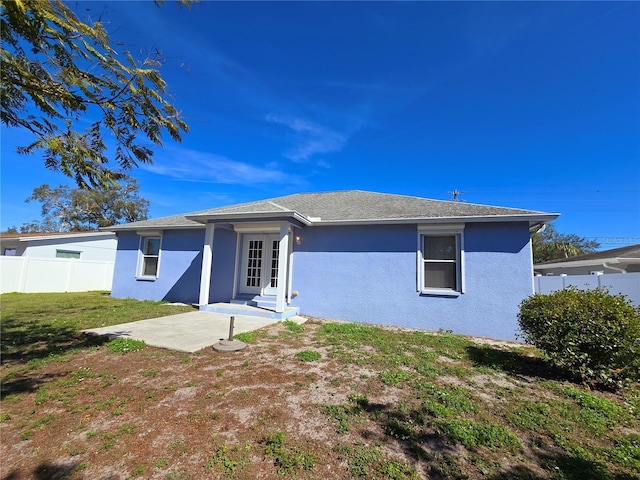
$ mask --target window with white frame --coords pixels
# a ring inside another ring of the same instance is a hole
[[[82,252],[78,251],[64,250],[56,249],[56,258],[65,258],[80,259],[81,255]]]
[[[144,278],[155,278],[158,276],[160,252],[161,236],[142,236],[141,239],[140,253],[139,270],[138,276]]]
[[[432,226],[421,226],[419,230],[419,241],[418,290],[424,293],[445,294],[458,294],[464,292],[463,247],[463,226],[446,227]]]

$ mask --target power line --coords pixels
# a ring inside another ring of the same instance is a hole
[[[640,193],[640,189],[628,190],[568,190],[562,189],[561,191],[557,190],[520,190],[516,191],[494,190],[477,190],[467,191],[463,193],[501,195],[503,194],[508,195],[520,194],[533,195],[569,194],[588,194],[601,193],[605,194],[612,193]],[[452,193],[451,191],[446,193]]]

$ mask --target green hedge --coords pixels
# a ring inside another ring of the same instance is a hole
[[[553,361],[588,383],[617,388],[630,381],[640,381],[640,307],[633,307],[623,295],[611,295],[605,289],[579,290],[575,286],[549,294],[536,294],[526,299],[521,303],[518,317],[523,339],[541,350]]]

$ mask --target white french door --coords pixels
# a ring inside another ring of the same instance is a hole
[[[277,291],[279,250],[279,235],[255,234],[246,234],[244,237],[242,251],[241,274],[240,292],[246,294],[269,295],[276,295]]]

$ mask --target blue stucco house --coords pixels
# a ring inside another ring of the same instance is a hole
[[[199,304],[201,309],[232,309],[240,304],[258,306],[282,318],[294,313],[316,317],[431,330],[449,329],[456,333],[509,340],[516,338],[518,304],[533,292],[533,275],[530,233],[559,215],[533,211],[353,190],[331,192],[298,194],[110,227],[117,234],[118,242],[112,292],[113,297],[174,301]]]

